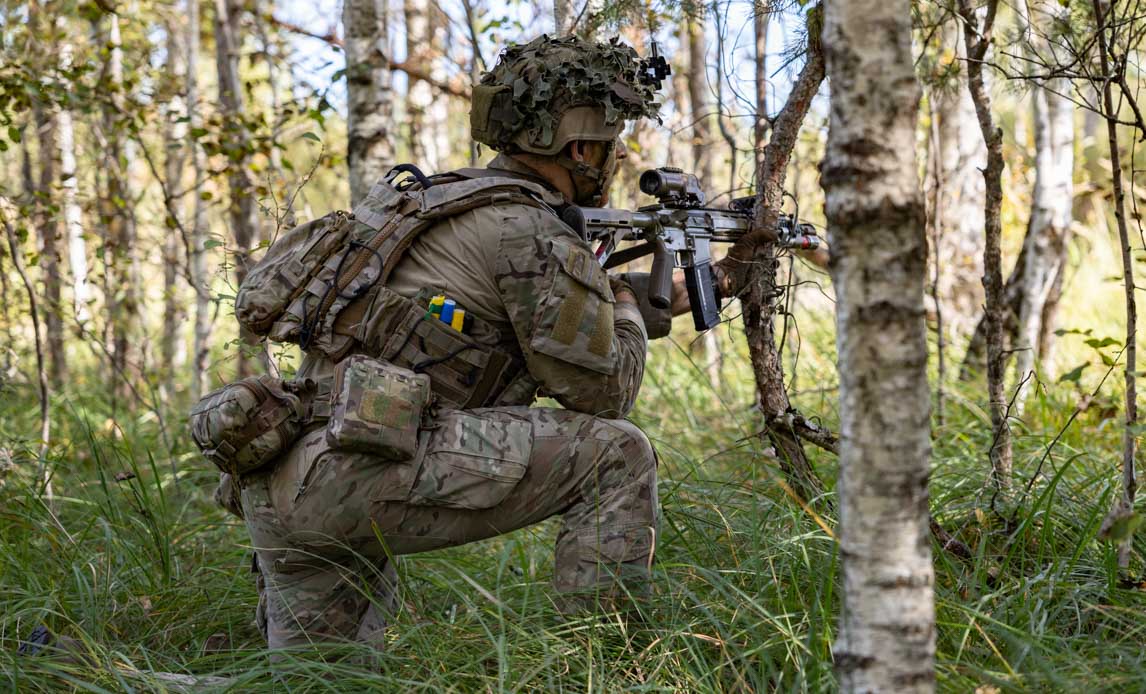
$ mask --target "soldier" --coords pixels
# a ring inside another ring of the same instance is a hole
[[[396,264],[378,289],[343,312],[354,317],[352,354],[365,354],[429,376],[439,406],[419,437],[417,455],[399,462],[332,447],[324,425],[311,425],[280,461],[241,479],[242,511],[255,548],[264,588],[259,620],[271,648],[347,639],[379,646],[394,591],[393,557],[486,539],[560,515],[553,580],[560,606],[611,606],[628,595],[647,592],[658,528],[657,457],[645,433],[624,418],[638,397],[649,338],[634,291],[624,280],[607,275],[584,242],[557,215],[566,204],[603,205],[623,147],[617,139],[628,119],[656,116],[655,79],[648,79],[634,50],[617,40],[606,43],[543,36],[524,45],[510,46],[474,90],[471,122],[473,138],[499,152],[485,170],[465,170],[421,182],[447,198],[483,186],[512,184],[522,190],[449,217],[418,233],[406,249],[391,256]],[[337,367],[330,353],[308,348],[296,381],[330,382]],[[433,310],[434,296],[466,311],[469,320],[456,322],[458,347]],[[565,409],[528,407],[539,394],[556,399]],[[682,286],[674,287],[674,312],[687,310]]]

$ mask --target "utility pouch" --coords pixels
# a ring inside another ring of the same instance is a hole
[[[283,380],[267,375],[239,380],[209,393],[192,409],[189,420],[192,438],[204,456],[224,472],[236,477],[257,470],[286,452],[298,437],[305,412],[304,403]]]
[[[404,461],[414,457],[418,446],[418,435],[423,413],[430,403],[430,377],[365,355],[357,354],[344,359],[335,367],[334,382],[331,394],[331,415],[327,427],[327,440],[332,448],[366,453],[391,461]]]

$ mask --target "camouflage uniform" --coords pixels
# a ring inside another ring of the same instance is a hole
[[[635,402],[643,373],[647,335],[637,306],[616,302],[608,278],[585,243],[549,211],[524,205],[490,205],[450,218],[419,235],[385,286],[408,298],[427,287],[439,288],[502,335],[501,348],[515,351],[527,368],[493,407],[440,412],[419,437],[419,453],[411,460],[390,463],[372,455],[331,449],[322,428],[304,435],[276,466],[243,478],[242,507],[265,585],[263,623],[271,648],[344,638],[378,644],[394,595],[393,557],[471,542],[505,533],[559,514],[564,518],[556,543],[554,586],[560,594],[610,600],[624,592],[645,590],[658,526],[655,454],[645,434],[622,418]],[[320,355],[309,352],[300,368],[299,378],[329,378],[335,365]],[[502,154],[490,164],[499,174],[535,180],[525,166]],[[567,409],[527,408],[538,393],[553,397]]]

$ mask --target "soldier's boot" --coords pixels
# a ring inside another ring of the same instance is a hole
[[[94,666],[91,655],[79,640],[70,637],[54,634],[44,625],[36,626],[25,640],[20,641],[18,649],[18,655],[28,657],[46,657],[59,664],[79,666]]]
[[[377,654],[385,649],[386,628],[398,605],[398,578],[395,558],[390,558],[380,566],[363,564],[356,568],[312,568],[286,574],[262,574],[259,608],[256,619],[271,649],[278,649],[312,645],[317,642],[345,640],[367,645]]]

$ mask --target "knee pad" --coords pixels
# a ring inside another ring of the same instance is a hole
[[[658,460],[654,449],[647,435],[635,424],[627,420],[610,420],[610,424],[618,433],[616,444],[620,450],[629,469],[637,476],[646,471],[656,469]]]

